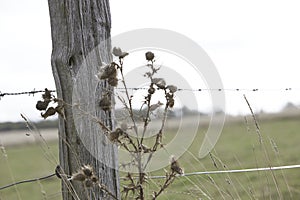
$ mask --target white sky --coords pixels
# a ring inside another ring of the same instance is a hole
[[[238,0],[212,0],[208,1],[196,0],[179,1],[175,0],[158,0],[146,1],[142,0],[120,1],[110,0],[112,17],[112,36],[138,28],[160,28],[172,30],[181,33],[195,41],[206,51],[215,64],[221,76],[225,88],[300,88],[299,82],[300,50],[300,2],[296,0],[254,0],[250,1]],[[1,93],[8,92],[28,91],[34,89],[55,88],[50,65],[51,45],[50,25],[47,1],[21,0],[0,0],[0,89]],[[17,121],[21,119],[19,114],[23,113],[33,120],[39,119],[39,112],[35,110],[35,101],[41,97],[38,93],[35,97],[6,96],[0,100],[0,121]],[[300,105],[300,89],[289,92],[260,92],[246,94],[255,110],[278,111],[287,102],[292,102]],[[242,96],[243,93],[229,92],[225,95],[227,99],[227,112],[236,114],[248,112]],[[205,102],[202,109],[205,110]]]

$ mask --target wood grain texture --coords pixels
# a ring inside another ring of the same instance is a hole
[[[114,129],[113,116],[113,112],[105,113],[101,111],[98,102],[103,91],[112,90],[106,82],[99,82],[95,83],[95,75],[99,68],[101,62],[109,63],[112,59],[111,54],[111,45],[110,36],[111,20],[108,0],[48,0],[51,24],[52,42],[52,54],[51,59],[53,74],[55,80],[58,98],[62,99],[69,105],[79,104],[82,109],[89,111],[91,115],[95,116],[104,121],[109,128]],[[74,107],[68,105],[65,109],[66,120],[60,119],[59,128],[59,136],[60,160],[61,166],[67,175],[76,172],[83,164],[89,164],[93,166],[102,184],[106,185],[109,190],[118,197],[119,195],[119,187],[118,172],[117,151],[116,147],[109,143],[103,134],[101,128],[87,116],[74,111]],[[75,192],[71,192],[66,183],[62,183],[63,200],[80,199],[111,199],[97,188],[89,189],[85,188],[82,183],[71,182]],[[74,99],[74,87],[76,95]],[[92,149],[87,148],[87,144]]]

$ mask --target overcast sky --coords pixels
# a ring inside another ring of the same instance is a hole
[[[119,0],[110,0],[112,17],[112,36],[135,29],[144,28],[160,28],[167,29],[181,33],[198,43],[207,53],[215,64],[220,74],[225,88],[248,88],[277,89],[290,87],[296,90],[286,92],[276,91],[250,92],[246,93],[256,111],[263,109],[270,112],[279,111],[288,101],[300,105],[300,83],[299,79],[300,53],[300,14],[299,10],[300,2],[296,0],[254,0],[250,1],[234,0],[213,0],[209,1],[195,0],[178,1],[174,0],[154,0],[150,1],[138,0],[123,1]],[[55,88],[50,65],[51,45],[50,25],[47,1],[21,0],[0,0],[0,92],[11,92],[28,91],[34,89]],[[21,119],[19,115],[23,113],[33,120],[39,119],[39,112],[35,110],[35,101],[41,97],[38,93],[35,97],[6,96],[0,100],[0,121],[17,121]],[[232,114],[247,113],[247,108],[242,97],[243,92],[227,92],[226,96],[227,104],[226,111]]]

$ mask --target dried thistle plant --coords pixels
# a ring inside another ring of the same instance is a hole
[[[83,182],[86,187],[91,187],[97,183],[98,181],[98,179],[93,169],[90,165],[84,165],[79,171],[73,174],[72,174],[71,178],[67,179],[70,181],[76,181]]]
[[[148,51],[145,55],[148,71],[143,75],[150,81],[146,95],[142,103],[140,111],[135,111],[132,105],[133,97],[128,90],[126,81],[123,73],[124,65],[124,58],[129,55],[128,53],[123,51],[120,48],[114,47],[112,54],[118,58],[118,62],[113,62],[101,68],[101,69],[97,76],[100,80],[107,80],[111,86],[116,86],[116,83],[112,84],[110,83],[110,79],[114,78],[116,82],[118,80],[122,83],[125,90],[125,97],[116,95],[124,107],[128,114],[127,117],[125,115],[126,123],[123,121],[120,126],[114,130],[109,131],[107,135],[110,141],[118,145],[134,155],[128,164],[122,164],[123,167],[129,166],[133,167],[134,166],[138,169],[137,178],[133,178],[132,174],[128,173],[126,180],[128,181],[127,185],[123,186],[123,196],[126,200],[129,196],[138,199],[145,199],[144,188],[147,181],[147,175],[144,171],[151,160],[154,154],[158,149],[163,147],[162,137],[163,137],[165,123],[167,119],[168,110],[174,107],[175,103],[175,94],[177,90],[177,87],[173,85],[168,85],[164,78],[157,77],[160,67],[155,67],[155,56],[153,52]],[[163,116],[161,120],[161,127],[157,133],[153,136],[152,145],[145,144],[145,135],[148,129],[149,124],[151,120],[150,116],[157,110],[163,108]],[[179,165],[177,160],[172,156],[170,170],[166,175],[166,182],[159,191],[152,193],[154,194],[153,199],[160,195],[173,181],[176,177],[177,174],[183,174],[183,170]],[[107,94],[104,93],[100,101],[100,106],[104,112],[111,108],[110,98]],[[163,101],[153,102],[153,96],[164,94],[164,101],[167,103],[161,103]],[[138,129],[138,123],[142,122],[142,130]],[[146,157],[147,163],[143,162],[143,157]],[[120,74],[120,78],[118,79],[118,74]]]
[[[106,186],[100,183],[99,184],[99,180],[95,173],[95,172],[92,166],[87,164],[88,165],[83,165],[78,171],[78,172],[73,173],[71,177],[66,180],[71,181],[75,181],[82,182],[84,186],[84,187],[89,188],[94,187],[98,187],[103,191],[107,193],[108,195],[114,199],[118,199],[117,197],[108,190]],[[59,172],[59,168],[57,167],[56,171],[55,171],[58,177],[61,178],[61,174]]]

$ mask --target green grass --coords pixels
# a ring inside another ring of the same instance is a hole
[[[247,126],[244,122],[226,123],[221,136],[213,152],[214,162],[209,156],[203,159],[198,159],[197,156],[202,139],[207,127],[201,127],[192,145],[189,149],[179,160],[186,173],[190,172],[199,171],[221,170],[273,166],[300,164],[300,159],[299,155],[300,149],[300,127],[299,118],[267,120],[259,123],[263,140],[264,147],[260,145],[254,124],[250,123],[252,118],[248,118],[249,123]],[[289,169],[285,170],[270,172],[252,172],[246,173],[207,175],[184,177],[178,178],[165,192],[159,199],[207,199],[204,193],[214,199],[279,199],[279,194],[285,199],[300,199],[300,169]],[[0,186],[13,182],[9,171],[11,171],[16,181],[26,179],[47,175],[54,172],[55,167],[55,163],[50,162],[46,159],[47,155],[38,144],[33,146],[6,147],[7,155],[7,160],[0,152]],[[24,184],[0,191],[0,200],[18,199],[16,191],[18,191],[22,199],[61,199],[60,193],[60,181],[55,177],[44,181]],[[145,190],[148,194],[157,189],[163,180],[150,180]],[[51,144],[50,146],[56,158],[58,154],[56,144]],[[151,173],[151,175],[164,174],[163,170]],[[278,151],[274,151],[275,143]]]
[[[55,159],[51,158],[53,154],[56,159],[58,158],[58,147],[56,143],[54,143],[49,145],[51,151],[43,151],[41,145],[35,145],[12,147],[6,147],[5,149],[7,156],[6,158],[2,150],[0,157],[0,186],[6,185],[14,182],[13,178],[17,181],[36,178],[48,175],[53,173],[56,166]],[[19,199],[19,197],[22,199],[34,200],[49,199],[60,199],[60,184],[59,180],[55,177],[48,179],[37,182],[27,183],[21,184],[15,187],[11,187],[0,191],[0,199],[3,200]]]

